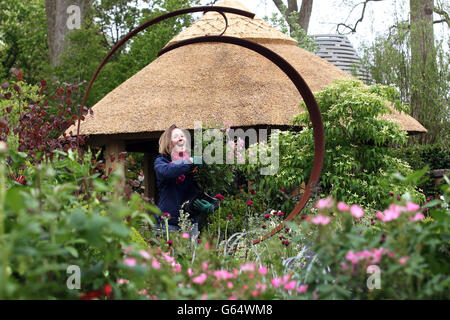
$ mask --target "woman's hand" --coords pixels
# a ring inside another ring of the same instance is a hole
[[[201,212],[204,213],[210,214],[214,212],[213,206],[212,204],[205,200],[201,200],[197,199],[198,200],[195,200],[193,205],[196,210]]]

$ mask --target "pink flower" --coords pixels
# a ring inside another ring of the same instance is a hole
[[[324,216],[320,214],[319,215],[311,220],[312,223],[317,225],[318,224],[326,225],[327,224],[330,222],[330,218]]]
[[[356,205],[352,205],[350,209],[351,214],[356,218],[361,218],[363,215],[363,209],[360,207]]]
[[[230,281],[227,282],[227,287],[231,289],[232,287],[233,289],[233,283]]]
[[[297,282],[295,280],[291,280],[293,281],[289,281],[286,285],[285,283],[284,288],[286,290],[293,290],[296,288]]]
[[[418,213],[413,217],[413,216],[408,217],[410,218],[410,221],[419,221],[424,219],[426,217],[421,213],[420,212]]]
[[[409,260],[409,256],[405,256],[400,258],[399,257],[398,261],[400,264],[405,265],[406,265],[407,261]]]
[[[143,258],[147,260],[151,259],[150,258],[150,256],[148,252],[144,250],[140,250],[139,253],[141,256]]]
[[[137,292],[138,294],[142,295],[146,295],[147,294],[147,290],[145,288]]]
[[[208,268],[208,264],[206,262],[202,262],[202,267],[205,272]]]
[[[155,269],[160,269],[161,265],[157,259],[153,259],[152,263],[152,267]]]
[[[245,203],[248,205],[252,205],[253,203],[253,201],[251,200],[249,200]]]
[[[177,273],[181,272],[182,268],[180,264],[178,263],[176,263],[173,268],[173,270],[176,274]]]
[[[301,285],[297,288],[297,292],[300,293],[306,292],[308,288],[308,285]]]
[[[232,278],[233,278],[233,274],[232,274],[226,270],[216,270],[215,272],[214,270],[214,275],[217,279],[218,280],[226,280]]]
[[[349,210],[349,206],[343,202],[338,202],[337,206],[338,210],[343,211],[347,211]]]
[[[118,279],[117,282],[118,284],[122,284],[129,283],[129,280],[125,279]]]
[[[280,278],[274,278],[270,280],[272,281],[271,282],[272,286],[276,288],[282,285],[283,284],[283,280]]]
[[[357,256],[353,251],[349,251],[346,256],[346,259],[352,263],[353,265],[358,263],[359,258]]]
[[[207,300],[208,296],[206,293],[201,296],[201,300]]]
[[[254,272],[255,267],[253,263],[248,262],[248,263],[243,264],[240,266],[240,270],[245,272],[246,271]]]
[[[407,202],[406,207],[407,211],[413,212],[419,210],[420,208],[420,206],[412,202]]]
[[[384,219],[384,215],[380,212],[377,212],[376,214],[376,218],[380,220],[383,220]]]
[[[182,234],[182,237],[185,239],[191,238],[190,237],[189,233],[186,233],[186,232]]]
[[[259,291],[257,290],[255,290],[251,292],[251,294],[254,298],[255,297],[259,294]]]
[[[192,277],[193,274],[192,269],[193,268],[188,268],[187,271],[188,276],[191,277]]]
[[[124,260],[124,264],[128,266],[133,267],[136,265],[136,259],[132,258],[128,258]]]
[[[316,204],[316,208],[320,210],[321,209],[331,208],[334,204],[334,202],[332,198],[330,197],[328,197],[324,199],[320,199]]]
[[[262,275],[268,274],[267,273],[267,268],[263,266],[262,266],[258,269],[258,273]]]
[[[266,219],[268,219],[272,216],[270,214],[266,214],[264,217]]]
[[[204,283],[206,281],[207,277],[208,276],[204,273],[202,273],[202,274],[198,276],[193,279],[193,283],[200,284],[200,285]]]

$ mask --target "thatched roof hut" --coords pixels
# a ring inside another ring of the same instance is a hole
[[[232,44],[216,43],[201,43],[181,47],[165,53],[112,91],[92,107],[95,114],[86,116],[86,120],[81,123],[80,134],[90,135],[90,144],[104,146],[107,152],[134,151],[146,152],[150,160],[150,152],[157,152],[156,143],[162,131],[172,124],[188,129],[193,129],[195,119],[208,123],[214,115],[217,119],[227,121],[232,127],[289,126],[294,116],[299,113],[300,95],[286,75],[267,59],[252,51]],[[335,80],[350,77],[347,73],[321,58],[296,46],[296,41],[267,24],[261,19],[256,17],[252,19],[227,13],[228,27],[224,35],[238,37],[259,43],[278,53],[296,68],[313,92],[318,92]],[[223,17],[215,12],[208,12],[170,41],[169,45],[184,39],[207,35],[218,35],[223,31],[225,24]],[[416,120],[407,115],[393,114],[391,118],[400,123],[405,130],[421,132],[426,130]],[[215,5],[234,7],[249,11],[238,1],[223,1]],[[76,125],[66,131],[76,133]],[[146,171],[152,166],[149,162]]]

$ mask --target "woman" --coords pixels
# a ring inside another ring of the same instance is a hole
[[[202,161],[201,157],[190,157],[189,152],[189,144],[183,131],[175,125],[172,125],[162,134],[159,140],[159,154],[154,163],[154,167],[156,175],[157,188],[159,196],[157,205],[161,212],[170,214],[169,225],[169,231],[177,231],[180,229],[178,224],[179,212],[182,204],[186,201],[193,198],[198,193],[198,187],[194,179],[193,175],[197,165],[201,165]],[[217,203],[214,205],[205,200],[195,200],[194,207],[199,213],[211,214],[217,207]],[[198,234],[198,215],[194,219],[194,227],[191,233],[191,237]],[[164,225],[161,218],[157,217],[158,222],[164,231]]]

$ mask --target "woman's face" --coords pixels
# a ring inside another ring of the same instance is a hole
[[[172,149],[172,153],[176,153],[185,152],[186,150],[186,138],[182,130],[178,128],[175,128],[172,132],[171,137]]]

